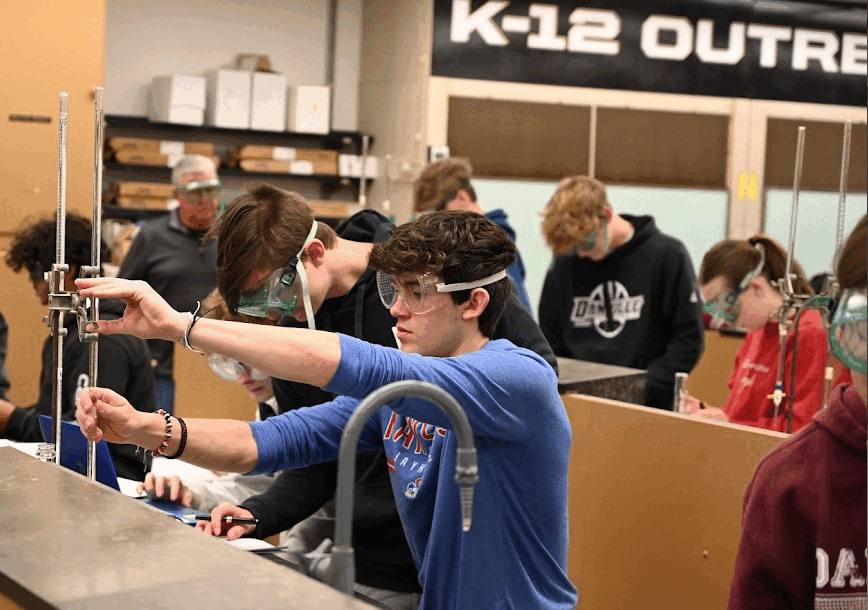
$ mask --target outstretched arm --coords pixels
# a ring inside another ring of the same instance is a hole
[[[167,427],[165,418],[157,413],[146,413],[135,410],[126,399],[111,390],[100,388],[88,388],[83,391],[79,400],[76,417],[85,436],[92,441],[103,439],[113,443],[134,444],[149,450],[158,448],[165,438]],[[234,420],[192,419],[185,422],[188,430],[186,445],[183,455],[184,461],[206,468],[237,472],[249,472],[256,466],[258,457],[257,446],[249,425],[245,422]],[[173,456],[178,452],[182,432],[177,419],[172,418],[173,434],[165,451],[166,455]]]
[[[336,334],[305,329],[278,327],[203,319],[197,321],[188,338],[196,349],[224,354],[278,378],[301,382],[318,387],[324,387],[335,373],[340,359],[340,342]],[[76,279],[82,297],[113,298],[121,299],[126,305],[123,317],[117,320],[100,321],[96,330],[103,334],[131,334],[140,338],[179,341],[184,334],[190,320],[190,314],[175,311],[145,282],[111,278]]]

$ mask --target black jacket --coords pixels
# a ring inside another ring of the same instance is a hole
[[[701,305],[691,260],[683,243],[658,231],[652,216],[623,216],[635,227],[632,239],[598,263],[572,255],[556,256],[547,272],[539,304],[540,327],[558,356],[648,370],[649,377],[645,405],[670,410],[673,404],[674,373],[692,371],[705,347]]]
[[[155,409],[155,384],[149,349],[144,341],[128,335],[100,335],[98,347],[99,360],[97,386],[111,389],[121,395],[140,411],[152,413]],[[90,350],[88,344],[79,342],[77,316],[67,314],[63,322],[68,334],[63,339],[62,419],[71,421],[75,419],[76,402],[81,389],[89,385]],[[53,358],[53,340],[50,335],[44,342],[38,402],[30,408],[16,408],[9,419],[7,433],[9,439],[24,442],[40,442],[44,440],[39,424],[39,415],[52,415],[54,365]],[[145,475],[142,454],[135,456],[135,446],[109,443],[109,448],[119,477],[142,481]],[[119,319],[124,306],[117,300],[100,301],[100,319]]]
[[[365,585],[399,591],[420,591],[417,570],[409,550],[394,500],[384,452],[358,454],[356,466],[357,475],[353,516],[353,542],[357,582]],[[333,499],[336,486],[337,462],[327,462],[310,467],[281,473],[268,491],[240,504],[261,520],[255,535],[262,537],[272,535],[293,526]],[[367,269],[347,296],[325,300],[315,317],[316,328],[351,335],[372,343],[397,347],[392,328],[397,322],[379,300],[374,269]],[[493,338],[506,338],[541,355],[557,369],[555,356],[530,313],[513,292]],[[375,243],[386,241],[396,227],[376,211],[367,210],[356,214],[339,225],[336,230],[342,238],[358,242]],[[275,379],[273,385],[280,413],[329,401],[336,395],[311,386]],[[298,325],[293,319],[286,319],[282,325]]]
[[[6,394],[10,388],[10,381],[5,364],[7,353],[8,326],[1,312],[0,314],[0,399],[6,400]]]

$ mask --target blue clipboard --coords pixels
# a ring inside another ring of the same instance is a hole
[[[87,477],[87,440],[76,423],[68,421],[61,421],[61,447],[60,464],[65,467]],[[96,443],[96,480],[105,485],[120,492],[117,474],[106,441],[102,440]],[[46,415],[40,415],[40,425],[44,438],[48,443],[53,438],[52,423],[52,418]]]

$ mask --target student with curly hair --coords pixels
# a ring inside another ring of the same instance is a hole
[[[513,287],[505,272],[515,259],[515,246],[499,227],[476,213],[439,211],[397,228],[388,241],[373,246],[368,262],[376,272],[379,297],[394,317],[401,350],[368,343],[346,335],[305,329],[256,326],[202,319],[188,332],[189,315],[174,311],[146,283],[121,280],[79,280],[83,295],[122,298],[132,303],[124,319],[100,326],[101,333],[134,332],[140,336],[177,340],[185,335],[197,349],[221,352],[278,377],[325,388],[340,395],[328,403],[279,415],[260,422],[188,420],[185,450],[173,435],[164,450],[169,455],[201,465],[244,472],[264,472],[335,459],[345,425],[363,398],[378,388],[400,380],[419,380],[439,386],[461,404],[473,429],[479,465],[471,528],[464,532],[459,491],[454,480],[457,441],[451,420],[425,400],[407,396],[383,406],[365,426],[359,450],[384,450],[394,499],[419,573],[422,610],[481,610],[511,607],[572,610],[578,597],[566,574],[567,536],[567,485],[571,432],[553,369],[538,354],[492,335]],[[167,422],[158,415],[138,414],[121,395],[107,390],[91,389],[80,400],[78,418],[88,438],[157,447],[166,434]],[[285,267],[264,268],[248,281],[238,300],[250,308],[296,308],[291,281],[261,286],[262,279]],[[237,506],[213,511],[208,526],[222,534],[221,515],[251,515]],[[252,526],[233,525],[226,533],[249,531]]]
[[[128,336],[116,336],[99,338],[98,383],[135,398],[137,408],[149,412],[155,411],[155,384],[148,347],[143,340]],[[49,286],[44,276],[56,261],[56,218],[33,221],[15,234],[5,259],[6,264],[15,272],[26,270],[42,305],[48,306]],[[53,384],[55,369],[53,358],[52,338],[48,336],[43,347],[39,397],[36,403],[28,408],[17,407],[9,402],[0,399],[0,436],[20,442],[43,442],[38,416],[53,414]],[[83,388],[89,385],[89,347],[78,339],[78,319],[76,315],[65,315],[64,326],[67,332],[63,342],[63,385],[61,395],[63,420],[74,419],[76,401]],[[64,274],[64,289],[68,292],[77,292],[74,282],[82,266],[91,265],[91,221],[74,213],[67,213],[65,232],[65,257],[70,270]],[[143,480],[145,473],[142,456],[136,456],[133,446],[109,445],[118,476],[134,480]],[[123,304],[114,299],[100,302],[100,319],[110,320],[119,318],[123,312]],[[42,317],[34,310],[34,321]],[[103,253],[108,249],[103,243]],[[28,329],[16,329],[18,333]]]

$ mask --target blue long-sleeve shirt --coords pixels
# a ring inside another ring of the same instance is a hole
[[[572,609],[578,597],[565,572],[568,546],[567,483],[571,436],[569,422],[559,396],[554,371],[540,357],[505,340],[489,341],[481,350],[453,358],[430,358],[369,344],[341,334],[342,357],[337,371],[326,388],[343,396],[323,405],[300,409],[250,424],[258,447],[259,458],[255,473],[294,468],[336,458],[344,426],[361,399],[380,387],[396,381],[414,379],[435,384],[451,394],[464,409],[473,428],[479,463],[479,482],[475,488],[473,526],[468,533],[461,530],[459,489],[454,480],[456,440],[448,417],[430,402],[413,398],[400,399],[381,408],[368,422],[360,438],[360,450],[385,447],[394,496],[418,570],[424,596],[419,610],[478,610]]]

